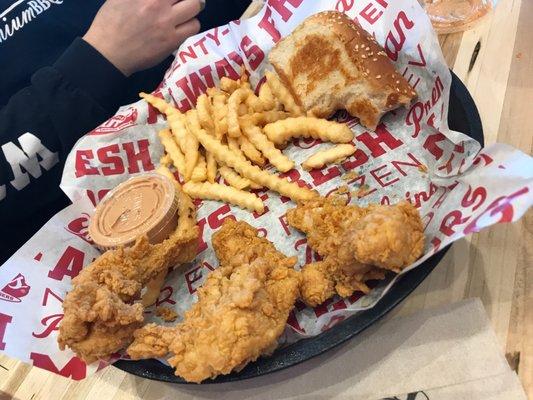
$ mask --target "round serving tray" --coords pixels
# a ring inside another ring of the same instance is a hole
[[[314,337],[301,340],[293,344],[275,351],[272,356],[260,358],[247,366],[239,372],[217,377],[204,383],[217,383],[237,381],[263,375],[295,365],[327,351],[355,336],[374,323],[391,310],[411,293],[429,274],[438,264],[450,246],[448,246],[422,264],[417,268],[404,274],[381,300],[372,308],[361,312],[337,324],[330,329]],[[478,112],[474,102],[465,86],[452,71],[452,83],[450,92],[448,120],[451,129],[460,131],[484,144],[483,130]],[[155,380],[177,383],[188,383],[179,377],[175,376],[172,368],[154,359],[136,361],[120,360],[114,363],[115,367],[138,376]]]

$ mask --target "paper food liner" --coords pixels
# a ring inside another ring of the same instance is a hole
[[[348,123],[355,134],[356,153],[341,164],[307,172],[298,167],[282,175],[316,189],[321,195],[328,196],[345,184],[351,190],[343,195],[353,203],[364,205],[371,203],[391,204],[407,199],[419,209],[425,225],[426,244],[424,256],[405,271],[415,268],[436,252],[457,239],[495,223],[515,221],[533,204],[533,162],[530,157],[502,143],[481,150],[479,143],[459,132],[448,130],[447,120],[451,77],[428,18],[416,0],[351,2],[332,0],[271,0],[251,19],[234,22],[190,38],[179,49],[156,94],[175,104],[183,112],[193,107],[196,97],[219,82],[222,75],[237,79],[242,63],[251,74],[251,83],[255,88],[268,67],[267,55],[275,43],[287,35],[308,16],[321,11],[337,9],[344,12],[375,36],[397,68],[417,91],[419,99],[408,109],[399,109],[386,115],[375,132],[369,131],[344,113],[338,113],[337,119]],[[56,215],[3,266],[0,283],[0,350],[11,356],[74,379],[81,379],[107,363],[87,366],[70,351],[60,351],[57,346],[58,325],[62,317],[61,303],[71,286],[71,279],[99,254],[87,235],[88,222],[94,206],[109,190],[132,175],[155,170],[163,151],[156,132],[167,126],[166,119],[143,101],[120,108],[116,115],[79,140],[67,159],[61,186],[74,203]],[[156,305],[173,307],[181,317],[195,300],[195,293],[209,272],[219,266],[211,245],[211,237],[226,217],[242,220],[257,228],[287,256],[297,255],[300,267],[317,259],[303,234],[288,226],[284,214],[294,203],[272,191],[257,191],[268,211],[259,215],[216,201],[197,202],[202,239],[197,257],[193,263],[170,274]],[[393,279],[381,282],[368,296],[357,293],[348,298],[335,297],[312,310],[298,302],[288,321],[288,327],[280,342],[290,342],[318,334],[359,311],[373,306],[394,283]],[[298,165],[317,150],[331,144],[305,139],[295,141],[283,151]],[[147,321],[163,322],[153,316],[154,307],[147,310]],[[342,178],[352,171],[356,173],[348,182]]]

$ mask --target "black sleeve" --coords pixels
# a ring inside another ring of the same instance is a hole
[[[251,0],[206,0],[206,8],[199,14],[198,19],[201,25],[201,30],[203,31],[222,25],[226,24],[230,21],[239,19],[244,12],[251,3]]]
[[[32,77],[30,85],[12,96],[7,104],[0,109],[0,240],[20,234],[26,241],[28,233],[24,230],[36,231],[38,227],[25,229],[25,222],[36,219],[35,215],[45,213],[47,206],[62,196],[59,185],[65,159],[75,143],[80,137],[113,115],[120,104],[120,93],[126,81],[124,75],[96,50],[79,37],[67,49],[54,65],[40,69]],[[7,234],[6,223],[11,233]]]

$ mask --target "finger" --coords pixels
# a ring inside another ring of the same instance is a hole
[[[180,25],[192,19],[201,11],[203,3],[199,0],[182,0],[172,6],[172,13],[175,27],[176,26]]]
[[[200,31],[200,22],[195,18],[194,18],[176,27],[176,31],[178,44],[181,44],[184,40]]]
[[[200,6],[200,12],[201,10],[202,12],[206,5],[206,0],[199,0]],[[166,0],[171,2],[169,3],[172,5],[174,5],[178,3],[184,1],[182,0]]]

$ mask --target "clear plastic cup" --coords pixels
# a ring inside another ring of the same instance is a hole
[[[435,30],[439,33],[450,33],[463,31],[471,28],[491,11],[495,5],[495,0],[419,0],[426,10],[429,15]]]

